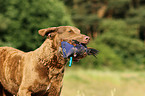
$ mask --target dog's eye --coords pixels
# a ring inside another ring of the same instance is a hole
[[[67,32],[71,32],[73,31],[69,31]]]

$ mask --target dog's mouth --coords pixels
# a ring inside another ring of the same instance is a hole
[[[68,43],[73,45],[76,46],[76,44],[80,44],[86,47],[86,45],[89,43],[80,42],[76,40],[69,40]],[[67,42],[67,41],[66,40],[66,42]]]
[[[87,56],[87,44],[89,43],[86,43],[80,42],[76,40],[72,40],[72,42],[73,42],[75,46],[80,47],[78,48],[80,51],[72,56],[73,57],[73,61],[76,62],[77,62],[81,59]]]
[[[84,56],[86,55],[83,56],[73,57],[73,61],[75,62],[79,62],[80,60],[81,59],[87,56],[88,55]]]

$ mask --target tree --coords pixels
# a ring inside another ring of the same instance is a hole
[[[7,45],[12,46],[19,49],[26,51],[33,50],[42,44],[42,37],[38,35],[38,33],[37,31],[42,28],[45,28],[53,26],[68,25],[72,25],[71,19],[69,14],[67,12],[63,3],[64,2],[62,2],[58,0],[37,0],[37,2],[34,0],[21,0],[23,1],[17,0],[0,0],[0,24],[0,44],[3,45]]]
[[[69,10],[73,13],[71,13],[72,15],[72,20],[74,21],[75,25],[81,29],[83,33],[87,34],[91,37],[93,37],[93,38],[97,36],[97,30],[98,32],[97,26],[98,28],[99,22],[100,22],[102,17],[103,17],[105,11],[104,11],[106,8],[106,0],[74,0],[70,2],[71,1],[63,0],[64,1],[66,5],[68,5]]]
[[[141,6],[137,8],[134,8],[130,9],[127,15],[126,22],[131,25],[138,25],[139,27],[138,26],[139,32],[140,39],[144,41],[144,45],[145,43],[145,21],[144,23],[145,17],[145,13],[143,12],[145,8],[145,6]]]
[[[144,51],[145,53],[144,43],[139,39],[139,35],[140,34],[136,35],[138,31],[138,26],[131,25],[127,24],[124,20],[118,20],[114,19],[108,20],[109,19],[104,19],[100,24],[99,30],[102,30],[102,33],[87,46],[95,48],[100,51],[98,55],[97,54],[97,59],[89,56],[81,61],[81,64],[86,67],[90,67],[89,66],[94,68],[96,65],[96,68],[105,67],[107,67],[111,69],[120,69],[125,68],[136,69],[145,69],[145,56]]]
[[[100,67],[107,67],[115,69],[118,69],[123,67],[135,69],[144,69],[145,67],[145,56],[144,54],[145,50],[143,40],[145,43],[145,15],[144,11],[145,7],[145,0],[73,0],[70,2],[66,1],[68,0],[63,0],[68,7],[71,10],[72,14],[72,18],[74,22],[85,34],[90,34],[88,35],[93,37],[93,38],[89,45],[99,50],[100,51],[98,57],[98,59],[93,58],[88,56],[86,59],[81,60],[81,64],[85,66],[85,67],[92,66],[94,69],[94,66]]]

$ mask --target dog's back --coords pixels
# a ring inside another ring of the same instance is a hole
[[[22,76],[21,78],[22,74],[22,72],[23,68],[22,70],[23,63],[22,65],[23,58],[23,54],[25,54],[25,53],[19,50],[9,47],[0,47],[0,81],[5,88],[7,88],[8,91],[14,94],[16,94],[16,93],[18,90],[19,86],[21,82]]]

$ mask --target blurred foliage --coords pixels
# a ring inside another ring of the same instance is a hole
[[[136,35],[137,30],[137,26],[127,26],[124,20],[108,20],[104,19],[100,25],[100,30],[103,30],[103,32],[98,38],[91,42],[89,42],[91,43],[87,46],[92,47],[97,49],[100,50],[100,51],[97,57],[98,57],[97,59],[90,56],[85,59],[84,59],[81,61],[83,65],[87,67],[87,66],[94,67],[94,66],[99,67],[109,67],[113,69],[120,69],[129,68],[138,70],[139,69],[143,69],[145,68],[144,63],[145,65],[145,53],[144,55],[145,50],[144,43],[140,40],[138,35]],[[88,65],[89,64],[91,65]]]
[[[145,0],[70,0],[72,1],[66,0],[37,0],[37,2],[33,0],[22,0],[24,1],[16,0],[0,0],[0,46],[9,46],[17,48],[24,51],[28,51],[33,50],[39,47],[43,41],[43,37],[39,36],[37,31],[42,28],[45,28],[53,26],[70,25],[74,25],[80,29],[83,33],[88,35],[93,38],[88,46],[98,49],[101,52],[97,55],[97,59],[91,56],[87,56],[84,60],[83,58],[79,63],[86,68],[101,68],[120,69],[124,69],[126,68],[138,70],[145,69],[145,11],[144,13],[145,5]]]
[[[63,0],[64,2],[68,7],[71,12],[73,21],[74,21],[75,25],[79,27],[82,31],[84,33],[92,37],[92,40],[88,46],[91,47],[98,49],[100,51],[98,57],[97,55],[97,59],[92,57],[93,56],[89,56],[84,59],[82,59],[79,63],[86,68],[90,67],[93,68],[101,68],[120,69],[124,69],[126,68],[138,70],[145,69],[145,38],[145,11],[144,13],[145,5],[145,1],[143,0],[73,0],[70,2],[66,0]]]
[[[42,37],[38,35],[38,33],[37,31],[42,28],[45,28],[53,26],[68,25],[72,25],[72,22],[69,14],[67,14],[64,4],[58,0],[37,0],[37,2],[34,0],[22,0],[24,1],[16,0],[0,0],[0,35],[1,33],[0,38],[1,38],[0,43],[1,47],[3,45],[9,45],[16,48],[26,51],[33,50],[40,46],[42,42]]]

